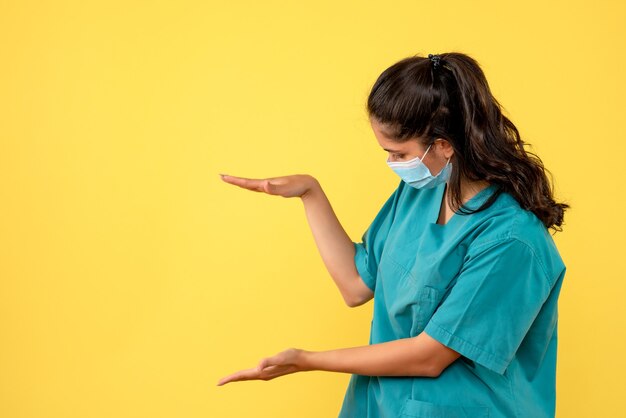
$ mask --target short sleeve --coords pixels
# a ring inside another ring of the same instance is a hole
[[[436,310],[424,330],[430,336],[469,359],[499,374],[503,374],[548,297],[552,286],[540,260],[530,246],[517,238],[508,238],[492,244],[486,244],[475,250],[468,250],[468,254],[454,284],[450,289],[448,295]]]
[[[373,292],[375,289],[378,265],[384,245],[393,221],[397,205],[398,198],[402,185],[402,181],[398,187],[388,198],[362,236],[361,242],[353,242],[355,249],[354,261],[357,271],[364,282]]]

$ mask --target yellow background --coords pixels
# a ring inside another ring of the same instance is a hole
[[[218,172],[257,178],[309,172],[320,181],[346,231],[357,241],[397,182],[367,122],[364,106],[369,88],[383,69],[409,55],[457,51],[469,54],[482,65],[495,96],[555,177],[556,197],[571,204],[563,231],[554,237],[568,268],[560,299],[557,417],[623,417],[626,329],[623,204],[625,155],[625,5],[617,1],[500,2],[496,1],[297,2],[261,1],[0,1],[0,417],[333,417],[339,410],[350,375],[316,371],[289,375],[270,381],[233,382],[217,388],[218,379],[292,346],[312,351],[366,345],[373,304],[347,308],[319,256],[300,201],[250,192],[221,182]]]

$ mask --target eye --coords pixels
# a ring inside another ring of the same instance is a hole
[[[395,153],[397,154],[392,154],[393,158],[396,159],[400,159],[404,158],[404,155],[406,154],[399,154]]]

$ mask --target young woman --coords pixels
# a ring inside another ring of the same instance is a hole
[[[376,81],[368,98],[367,110],[376,140],[389,155],[386,163],[402,179],[358,242],[352,242],[338,221],[319,183],[308,174],[262,179],[223,176],[224,181],[247,189],[287,197],[301,197],[320,255],[348,306],[354,307],[374,298],[370,342],[365,346],[318,352],[292,348],[261,360],[256,368],[243,370],[221,379],[218,385],[233,381],[255,379],[267,380],[298,371],[319,370],[352,373],[339,418],[412,417],[551,417],[555,415],[558,299],[566,268],[548,229],[560,232],[567,203],[556,203],[541,159],[526,150],[515,125],[503,113],[476,61],[463,53],[407,57],[385,70]]]

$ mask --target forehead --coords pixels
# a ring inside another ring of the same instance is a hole
[[[421,149],[417,140],[411,140],[403,142],[399,142],[392,139],[391,140],[389,128],[377,122],[375,119],[371,118],[370,121],[374,134],[379,144],[385,151],[394,152],[410,152]]]

